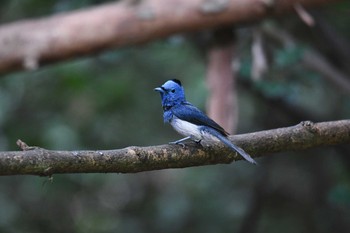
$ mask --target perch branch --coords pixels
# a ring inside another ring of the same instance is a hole
[[[193,31],[236,23],[240,23],[257,20],[270,15],[278,15],[293,11],[295,3],[304,6],[311,6],[334,2],[330,0],[291,0],[277,1],[255,0],[225,0],[221,1],[205,0],[170,0],[166,1],[160,0],[144,0],[142,1],[120,1],[116,3],[111,3],[92,8],[66,13],[61,13],[49,17],[38,19],[24,20],[0,26],[0,74],[22,69],[35,70],[40,66],[46,64],[103,51],[107,49],[142,43],[179,33]]]
[[[69,173],[135,173],[145,171],[173,168],[180,168],[216,164],[226,164],[242,159],[238,155],[221,145],[201,146],[194,143],[188,145],[184,148],[176,145],[165,145],[145,147],[128,147],[123,149],[92,151],[56,151],[35,147],[30,147],[20,141],[19,146],[25,151],[20,151],[0,152],[0,175],[28,175],[51,176],[52,174]],[[295,126],[239,135],[231,136],[230,139],[239,146],[255,157],[259,157],[265,154],[283,151],[298,150],[328,145],[333,145],[345,143],[350,143],[350,120],[340,120],[331,122],[313,123],[309,121],[303,122]]]

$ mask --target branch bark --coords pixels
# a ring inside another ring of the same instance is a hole
[[[115,48],[127,45],[142,43],[174,34],[235,23],[239,23],[256,20],[271,15],[277,15],[293,10],[296,3],[305,6],[310,6],[333,2],[329,0],[284,0],[276,1],[254,0],[225,0],[221,1],[207,0],[194,0],[190,1],[184,0],[145,0],[141,1],[122,1],[88,9],[67,13],[63,13],[41,19],[25,20],[0,26],[0,74],[22,69],[36,69],[41,65],[99,52],[113,47]]]
[[[20,151],[0,152],[0,175],[28,175],[51,176],[52,174],[67,173],[134,173],[155,170],[173,168],[180,168],[213,164],[229,164],[242,158],[225,147],[219,144],[203,146],[194,143],[183,147],[175,145],[165,145],[145,147],[129,147],[122,149],[98,151],[55,151],[37,148],[20,145],[26,151]],[[231,136],[231,140],[236,144],[240,146],[254,157],[259,157],[265,154],[293,150],[299,150],[327,145],[333,145],[345,143],[350,144],[350,120],[341,120],[332,122],[314,123],[309,121],[303,122],[295,126],[239,135]]]

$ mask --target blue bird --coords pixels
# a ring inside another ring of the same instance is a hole
[[[169,144],[179,144],[184,146],[183,142],[190,139],[198,143],[202,140],[207,140],[211,141],[215,140],[219,140],[231,149],[241,155],[245,159],[251,163],[256,164],[255,160],[241,148],[233,144],[227,137],[229,135],[225,130],[196,107],[190,103],[186,101],[184,90],[180,81],[176,79],[173,79],[166,82],[161,86],[154,89],[156,91],[160,93],[162,103],[164,122],[169,123],[177,132],[186,137]]]

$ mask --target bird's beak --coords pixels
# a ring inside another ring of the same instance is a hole
[[[154,91],[155,91],[163,93],[164,92],[163,88],[159,87],[155,88],[154,87]]]

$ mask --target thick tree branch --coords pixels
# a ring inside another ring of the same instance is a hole
[[[176,145],[165,145],[145,147],[129,147],[122,149],[99,151],[53,151],[40,148],[29,147],[24,144],[20,145],[23,151],[0,152],[0,175],[24,175],[29,174],[34,175],[47,176],[60,173],[106,173],[110,172],[119,173],[134,173],[138,172],[171,168],[180,168],[222,163],[227,164],[242,158],[222,145],[201,146],[194,143],[183,148]],[[345,143],[350,143],[350,120],[340,120],[342,121],[324,122],[315,124],[309,121],[303,122],[295,126],[232,136],[232,141],[243,148],[254,157],[258,157],[268,153],[293,150],[299,150],[326,145],[333,145]]]
[[[145,0],[141,1],[122,1],[88,9],[67,13],[62,13],[46,18],[16,22],[0,26],[0,74],[21,69],[36,69],[41,65],[84,55],[95,53],[109,48],[141,43],[178,33],[198,30],[215,27],[226,24],[239,23],[256,20],[271,15],[281,14],[293,10],[296,3],[305,6],[319,5],[323,3],[335,2],[330,0],[281,0],[277,1],[255,0],[225,0],[221,1],[209,0],[170,0],[166,1],[160,0]]]

